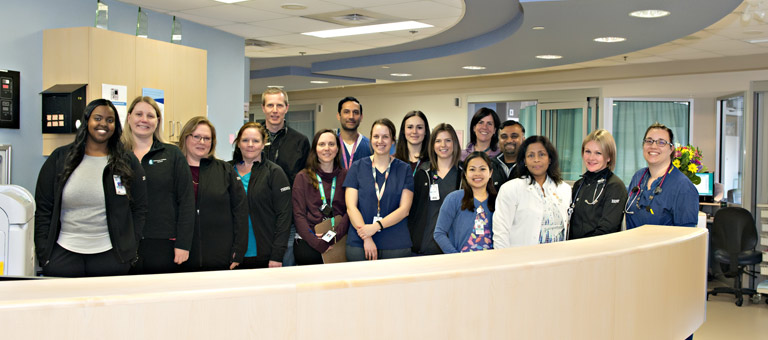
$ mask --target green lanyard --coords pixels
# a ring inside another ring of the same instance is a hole
[[[331,192],[330,198],[331,198],[330,202],[327,202],[322,183],[321,177],[317,174],[316,173],[316,177],[318,181],[318,186],[320,193],[321,198],[324,205],[328,204],[328,207],[332,209],[332,201],[335,194],[336,181],[336,177],[334,177],[332,181]],[[335,230],[335,220],[332,214],[331,218],[332,230],[336,231]]]

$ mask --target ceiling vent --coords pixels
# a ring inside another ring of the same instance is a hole
[[[363,9],[348,9],[348,10],[302,16],[305,18],[327,22],[350,27],[366,25],[390,23],[391,22],[408,20],[391,16],[389,16]]]
[[[248,47],[260,47],[264,48],[269,47],[275,47],[281,45],[276,43],[262,40],[254,39],[245,39],[245,46]]]

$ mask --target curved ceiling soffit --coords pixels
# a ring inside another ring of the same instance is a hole
[[[299,75],[309,77],[327,77],[331,75],[315,73],[316,72],[382,64],[422,60],[441,57],[468,52],[489,46],[507,39],[517,31],[523,22],[523,9],[518,0],[465,0],[465,15],[457,24],[445,31],[429,38],[403,44],[366,50],[327,55],[259,59],[259,63],[265,68],[251,70],[251,79],[274,77],[285,75]],[[498,1],[499,5],[491,6],[487,3],[472,5],[475,1]],[[357,80],[367,82],[376,80],[342,76],[340,79]],[[477,35],[471,35],[473,31],[478,32],[478,21],[484,25]],[[462,40],[455,40],[457,35]],[[349,56],[342,58],[338,56]]]
[[[442,57],[469,52],[490,46],[505,40],[511,36],[519,29],[523,22],[524,12],[518,1],[514,0],[513,13],[508,16],[509,20],[496,29],[476,36],[457,41],[436,46],[405,50],[401,51],[323,61],[312,63],[311,70],[316,73],[320,72],[360,67],[373,66],[416,61]],[[419,42],[413,42],[405,45],[419,45]]]

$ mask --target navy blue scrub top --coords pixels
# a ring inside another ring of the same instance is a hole
[[[662,181],[663,176],[653,182],[650,190],[646,189],[650,174],[645,174],[648,168],[643,168],[634,174],[628,188],[628,195],[626,219],[627,230],[648,224],[657,225],[695,227],[698,221],[699,201],[698,192],[692,182],[680,171],[676,167],[672,166],[662,186],[662,192],[658,194],[651,201],[650,197]],[[642,190],[638,193],[632,189],[639,185]],[[642,176],[644,181],[638,184]],[[650,205],[650,211],[646,208]]]
[[[358,189],[358,209],[363,217],[364,223],[369,224],[373,223],[373,218],[377,212],[377,200],[372,173],[372,162],[369,156],[354,162],[348,171],[343,186],[347,188]],[[399,208],[401,195],[404,189],[414,192],[414,182],[410,165],[398,159],[393,159],[381,203],[381,214],[382,218]],[[398,223],[374,234],[373,239],[378,249],[387,250],[411,248],[412,245],[406,217]],[[352,227],[348,234],[347,245],[354,247],[363,247],[363,241]],[[376,180],[380,188],[384,182],[384,174],[376,170]]]

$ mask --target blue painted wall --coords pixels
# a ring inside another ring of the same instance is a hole
[[[0,11],[5,29],[0,35],[0,69],[20,71],[20,94],[21,116],[20,129],[0,129],[0,144],[12,144],[12,183],[22,186],[33,192],[39,170],[46,158],[42,156],[41,103],[39,94],[42,90],[42,42],[43,30],[57,28],[94,26],[96,1],[92,0],[2,0]],[[244,95],[247,91],[244,87],[243,79],[248,77],[244,51],[244,39],[231,34],[181,19],[184,45],[208,50],[207,85],[207,97],[209,118],[216,126],[220,141],[217,150],[217,155],[226,160],[231,158],[232,147],[228,143],[228,134],[237,132],[242,123]],[[109,7],[109,30],[135,35],[137,16],[137,7],[115,1],[103,0]],[[147,10],[149,23],[149,38],[166,41],[170,41],[172,17]]]

